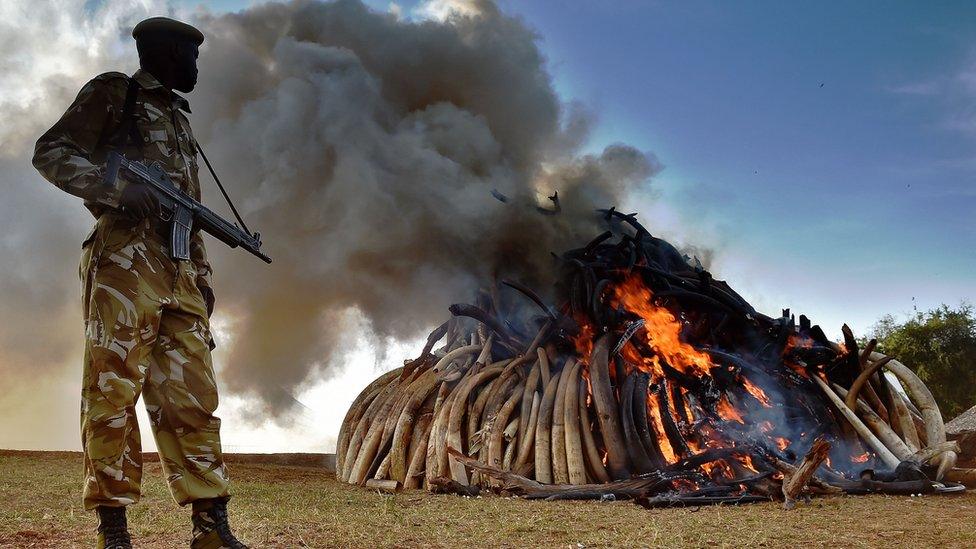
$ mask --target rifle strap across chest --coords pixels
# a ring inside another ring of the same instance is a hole
[[[121,150],[131,141],[142,156],[143,142],[142,137],[135,122],[135,105],[140,85],[135,79],[130,77],[128,83],[119,125],[109,142],[109,146],[115,150]],[[209,160],[204,153],[198,142],[194,139],[195,147],[203,159],[210,173],[241,227],[245,231],[251,234],[230,197],[218,177]]]
[[[136,100],[140,86],[136,79],[129,77],[119,125],[109,142],[109,146],[115,150],[119,150],[131,143],[137,148],[140,154],[142,154],[143,142],[142,136],[135,122],[135,110]]]

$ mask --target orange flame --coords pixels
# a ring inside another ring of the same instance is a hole
[[[716,407],[716,411],[718,412],[719,416],[726,420],[737,422],[744,425],[745,422],[742,416],[730,403],[726,395],[723,395],[719,400]]]
[[[659,447],[664,458],[669,465],[677,462],[678,458],[665,433],[664,426],[659,407],[660,403],[656,393],[651,392],[648,396],[648,409]]]
[[[763,390],[744,377],[742,377],[743,383],[747,391],[761,403],[761,405],[767,408],[772,407],[772,405],[768,397]]]
[[[593,348],[595,331],[593,327],[583,315],[577,315],[575,319],[580,327],[580,331],[573,341],[576,348],[577,354],[583,361],[588,361]]]
[[[635,274],[630,276],[614,288],[614,305],[621,306],[645,320],[644,331],[647,342],[651,348],[674,368],[684,373],[693,373],[700,376],[709,375],[712,364],[709,356],[681,340],[680,336],[682,324],[667,308],[657,306],[652,303],[653,294],[644,284],[640,276]],[[653,362],[647,366],[655,366]],[[645,357],[644,362],[649,362]]]
[[[785,451],[791,444],[789,440],[783,437],[775,437],[774,440],[777,446],[780,451]]]
[[[863,453],[863,454],[856,456],[853,457],[852,460],[855,463],[863,463],[867,462],[870,456],[867,452]]]
[[[805,337],[795,333],[791,333],[788,337],[784,352],[787,352],[794,348],[813,348],[813,339],[809,337]]]
[[[799,375],[805,378],[809,379],[809,375],[803,364],[789,357],[791,351],[796,348],[809,348],[813,347],[813,342],[812,338],[798,335],[800,334],[792,333],[788,337],[787,343],[784,348],[781,356],[787,366]]]
[[[714,479],[719,477],[730,478],[734,478],[734,473],[730,465],[724,460],[718,460],[716,461],[702,464],[702,468],[708,476]]]
[[[748,470],[758,473],[758,469],[754,465],[751,457],[747,454],[734,454],[734,458],[740,463]]]

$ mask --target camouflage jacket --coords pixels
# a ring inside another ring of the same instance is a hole
[[[82,199],[95,217],[116,216],[121,191],[102,184],[102,167],[110,150],[109,143],[119,128],[129,77],[121,73],[109,72],[97,76],[85,85],[59,121],[38,139],[32,163],[44,177],[59,188]],[[140,85],[134,110],[135,125],[142,140],[140,148],[129,142],[123,151],[127,158],[159,163],[177,185],[185,192],[199,201],[201,197],[196,156],[196,145],[186,113],[190,112],[188,101],[166,88],[148,72],[140,69],[132,76]],[[194,231],[191,243],[191,259],[196,266],[198,286],[210,286],[212,272],[201,235]]]

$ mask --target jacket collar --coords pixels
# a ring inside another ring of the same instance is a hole
[[[141,88],[148,90],[154,90],[158,89],[169,93],[177,107],[187,113],[191,113],[189,102],[182,96],[166,88],[150,73],[143,69],[139,69],[133,74],[132,78],[138,82]]]

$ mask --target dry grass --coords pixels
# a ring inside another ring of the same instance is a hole
[[[589,547],[612,546],[643,547],[976,547],[972,518],[976,515],[976,496],[907,498],[878,496],[819,499],[788,513],[775,504],[647,511],[627,502],[534,502],[495,497],[472,499],[413,492],[389,496],[337,483],[330,474],[311,468],[239,464],[232,467],[236,496],[232,502],[232,521],[242,536],[255,547],[466,547],[470,546],[513,547],[536,546]],[[81,509],[79,483],[81,464],[77,453],[14,455],[0,453],[0,547],[89,547],[95,523],[92,516]],[[147,465],[143,501],[130,511],[130,525],[139,547],[186,547],[188,536],[188,510],[176,507],[167,493],[158,464]]]

